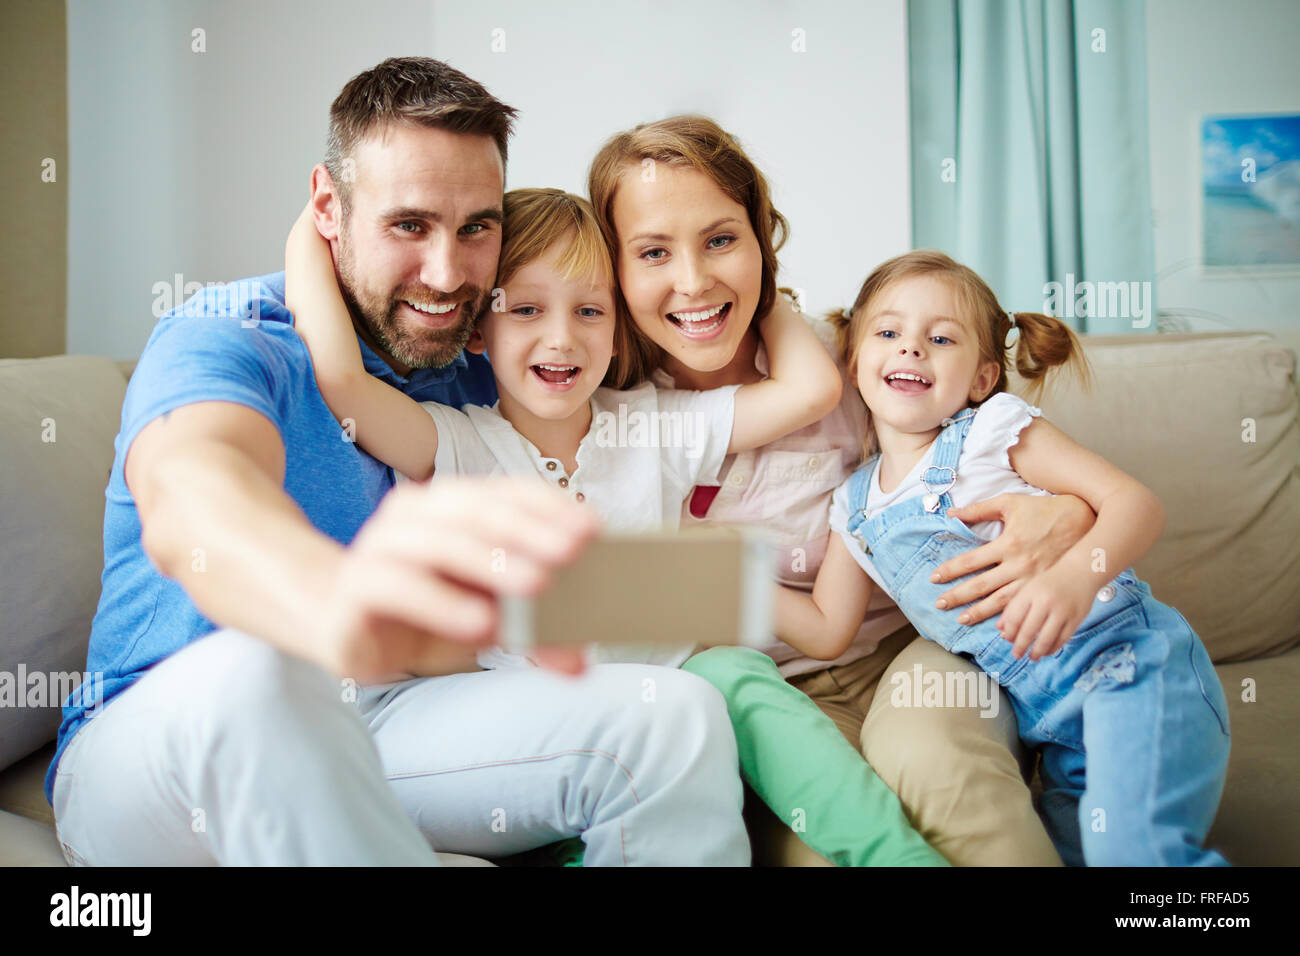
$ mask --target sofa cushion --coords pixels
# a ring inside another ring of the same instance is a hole
[[[0,772],[0,811],[23,817],[53,828],[55,822],[52,808],[44,793],[43,785],[45,775],[55,753],[55,742],[51,742]]]
[[[1149,486],[1163,500],[1167,521],[1163,536],[1136,568],[1158,599],[1178,609],[1201,637],[1215,662],[1243,660],[1282,652],[1300,642],[1300,420],[1295,383],[1295,355],[1263,333],[1088,338],[1083,340],[1096,380],[1089,393],[1065,376],[1038,402],[1045,416],[1075,439]]]
[[[1281,656],[1216,666],[1227,699],[1232,742],[1225,790],[1207,844],[1216,848],[1234,865],[1261,866],[1300,866],[1300,796],[1296,784],[1300,777],[1300,750],[1294,742],[1300,729],[1300,697],[1295,692],[1300,683],[1300,649]]]
[[[60,850],[54,829],[23,817],[0,811],[0,866],[42,866],[61,867],[67,865]]]
[[[18,705],[0,706],[0,770],[54,738],[61,718],[61,704],[48,689],[62,674],[79,682],[85,665],[90,624],[97,605],[102,567],[102,527],[107,486],[126,383],[117,365],[107,358],[63,356],[28,360],[0,360],[0,532],[0,683],[0,693],[13,694]],[[37,699],[35,674],[47,691],[43,704]],[[24,675],[29,684],[15,686]]]

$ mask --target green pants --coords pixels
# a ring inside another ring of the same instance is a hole
[[[681,667],[713,684],[724,697],[737,740],[742,778],[767,806],[813,850],[840,866],[947,866],[947,862],[910,825],[897,798],[827,716],[805,694],[784,681],[771,657],[749,648],[715,647],[693,656]]]

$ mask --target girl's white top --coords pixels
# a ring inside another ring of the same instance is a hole
[[[1012,393],[1004,392],[991,397],[979,406],[962,448],[955,483],[949,491],[954,507],[963,507],[1005,493],[1048,495],[1052,493],[1029,484],[1011,466],[1007,450],[1018,442],[1020,433],[1042,411]],[[909,473],[892,491],[881,491],[879,461],[872,475],[865,509],[869,518],[886,508],[908,499],[924,495],[928,490],[921,482],[922,473],[933,463],[937,443],[936,439]],[[829,526],[842,537],[851,554],[882,590],[888,591],[858,541],[846,531],[849,517],[848,484],[847,480],[833,493]],[[1002,522],[990,521],[973,524],[970,530],[985,540],[994,540],[1002,531]],[[941,486],[930,489],[941,492]]]

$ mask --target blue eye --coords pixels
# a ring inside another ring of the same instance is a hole
[[[652,256],[652,253],[662,253],[666,255],[666,251],[661,248],[655,248],[647,250],[640,254],[639,258],[645,259],[651,261],[661,261],[662,256]]]
[[[936,341],[936,344],[941,344],[936,340],[942,340],[951,344],[952,340],[945,336],[934,336],[931,341]]]
[[[398,228],[405,232],[412,233],[419,230],[421,228],[418,223],[410,222],[397,223]],[[414,227],[414,230],[408,230],[403,227],[410,226]]]
[[[879,334],[884,337],[893,336],[898,334],[892,330],[882,330]]]
[[[735,241],[735,237],[728,235],[721,235],[713,237],[709,240],[708,245],[709,248],[716,249],[724,248]],[[720,239],[724,245],[714,245],[714,243],[719,241]]]
[[[541,311],[534,306],[521,306],[512,310],[514,313],[523,317],[532,317]]]
[[[592,307],[581,307],[578,311],[579,315],[585,318],[601,317],[604,314],[599,309]]]

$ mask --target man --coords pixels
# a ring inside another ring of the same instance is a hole
[[[630,665],[599,666],[577,683],[539,670],[478,671],[473,654],[494,633],[495,595],[536,593],[556,566],[573,560],[596,530],[587,510],[537,483],[446,479],[393,489],[393,472],[361,451],[328,412],[283,301],[283,273],[211,290],[157,324],[128,388],[107,497],[103,591],[90,638],[88,670],[104,672],[102,699],[70,698],[46,786],[68,862],[95,864],[433,864],[435,849],[501,857],[582,833],[588,865],[749,862],[735,744],[722,700],[707,683],[679,671]],[[351,80],[332,105],[327,160],[312,171],[312,205],[319,231],[330,243],[369,371],[419,400],[490,404],[497,398],[486,361],[461,350],[489,299],[498,257],[507,141],[514,112],[469,78],[436,60],[390,59]],[[643,702],[644,680],[654,680],[656,703]],[[575,660],[553,656],[553,667],[573,670]]]

